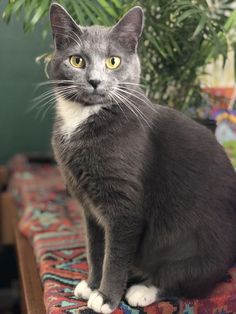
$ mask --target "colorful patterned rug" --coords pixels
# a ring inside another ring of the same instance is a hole
[[[44,300],[47,313],[52,314],[73,314],[77,313],[90,314],[94,312],[86,308],[86,303],[78,299],[73,295],[73,291],[76,284],[87,276],[88,267],[86,261],[83,233],[83,224],[81,219],[80,210],[75,201],[68,197],[63,185],[58,169],[54,166],[47,164],[42,165],[38,164],[30,164],[24,156],[16,156],[12,161],[10,165],[12,174],[9,188],[16,200],[21,218],[20,217],[19,227],[21,231],[29,240],[32,245],[35,254],[44,291]],[[200,300],[180,300],[176,299],[168,300],[154,304],[144,308],[132,308],[123,301],[120,303],[119,308],[114,311],[114,314],[227,314],[236,313],[236,267],[230,270],[231,278],[218,285],[208,298]]]

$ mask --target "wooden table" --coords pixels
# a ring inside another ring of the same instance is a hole
[[[46,312],[43,300],[43,293],[41,283],[35,258],[32,247],[26,238],[18,231],[18,213],[16,205],[12,196],[5,188],[7,186],[8,178],[8,173],[5,167],[0,166],[0,231],[0,245],[14,245],[16,249],[17,253],[18,266],[20,275],[20,281],[22,289],[21,294],[21,314],[46,314]]]

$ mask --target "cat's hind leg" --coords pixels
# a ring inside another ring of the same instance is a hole
[[[133,268],[129,273],[129,277],[127,286],[127,290],[125,296],[126,301],[127,301],[130,306],[142,306],[142,307],[146,306],[155,302],[159,299],[158,294],[159,296],[159,289],[152,284],[150,279],[149,278],[148,274],[143,273],[142,271],[136,268]]]
[[[206,297],[215,285],[216,283],[220,282],[222,278],[227,270],[227,266],[222,264],[225,262],[223,260],[221,264],[218,262],[217,264],[217,257],[204,256],[204,260],[194,255],[194,257],[188,259],[171,262],[167,262],[161,267],[159,267],[157,272],[153,276],[153,281],[160,289],[161,293],[159,294],[161,299],[166,298],[179,297],[183,297],[189,299]]]
[[[140,284],[133,285],[129,288],[128,289],[125,295],[125,298],[130,306],[140,306],[142,307],[147,306],[159,300],[159,292],[160,292],[158,288],[152,285],[145,285],[144,283],[140,283]]]

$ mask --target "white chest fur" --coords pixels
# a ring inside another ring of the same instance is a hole
[[[84,106],[77,102],[69,101],[71,100],[66,100],[60,96],[57,96],[57,102],[56,107],[57,113],[62,120],[62,123],[61,130],[65,136],[70,137],[73,132],[84,122],[85,122],[87,118],[93,114],[98,112],[101,107],[101,105],[100,104],[91,106]]]

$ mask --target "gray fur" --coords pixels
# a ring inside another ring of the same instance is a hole
[[[61,130],[63,118],[57,115],[54,128],[53,145],[55,155],[70,192],[83,206],[87,230],[89,274],[88,283],[92,289],[97,289],[103,298],[103,303],[109,305],[112,310],[117,306],[130,282],[141,281],[157,286],[164,296],[200,297],[208,293],[217,282],[222,279],[230,266],[234,263],[236,255],[236,177],[232,167],[223,150],[209,131],[178,112],[161,106],[155,106],[148,101],[139,86],[127,84],[139,82],[140,67],[136,50],[139,37],[143,26],[141,8],[135,8],[119,23],[111,29],[98,26],[90,27],[79,27],[60,6],[54,4],[51,8],[51,18],[56,50],[52,63],[51,75],[53,79],[69,81],[66,85],[64,81],[58,82],[57,87],[68,85],[71,79],[77,86],[69,96],[79,106],[91,106],[101,103],[101,109],[90,116],[71,133],[68,139]],[[82,70],[74,70],[68,63],[68,57],[73,54],[82,54],[87,61],[88,67]],[[104,59],[111,55],[121,56],[122,64],[117,70],[107,71],[104,67]],[[125,100],[119,99],[115,102],[108,97],[110,91],[117,86],[123,86]],[[97,94],[88,82],[90,78],[102,80],[100,91],[102,95]],[[64,27],[62,34],[57,34],[59,28],[55,21]],[[74,43],[76,37],[81,44]]]

